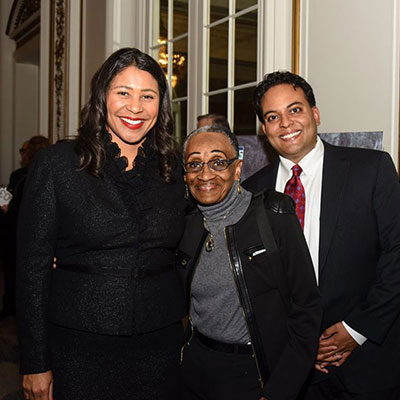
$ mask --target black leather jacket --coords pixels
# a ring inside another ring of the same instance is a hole
[[[231,267],[251,340],[258,369],[260,382],[267,399],[294,399],[302,386],[313,364],[317,348],[322,313],[319,294],[310,255],[290,198],[274,191],[268,191],[262,194],[254,195],[249,208],[238,223],[224,228]],[[196,210],[187,217],[185,233],[179,247],[177,261],[184,283],[188,305],[190,305],[190,289],[198,258],[202,249],[207,233],[204,227],[201,213]],[[263,241],[260,231],[260,209],[263,205],[276,247]]]

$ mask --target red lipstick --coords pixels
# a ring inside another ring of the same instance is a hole
[[[124,125],[130,129],[135,130],[139,129],[143,126],[145,121],[143,119],[137,118],[119,117],[123,125]]]

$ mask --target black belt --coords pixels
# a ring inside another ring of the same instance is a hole
[[[130,269],[114,269],[108,268],[108,269],[96,266],[76,264],[57,264],[57,269],[80,273],[100,275],[114,277],[122,277],[134,279],[140,279],[157,276],[170,271],[174,270],[174,264],[171,264],[160,266],[144,268],[139,267]]]
[[[251,344],[238,344],[221,342],[208,337],[204,335],[197,330],[195,330],[195,337],[205,346],[213,350],[226,353],[243,354],[252,354],[253,350]]]

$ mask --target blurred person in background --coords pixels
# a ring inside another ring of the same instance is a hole
[[[49,139],[43,136],[37,135],[24,142],[22,146],[19,150],[21,157],[21,167],[13,172],[10,176],[9,184],[7,189],[13,196],[9,204],[1,209],[5,216],[1,219],[4,223],[2,227],[4,238],[2,242],[3,249],[4,271],[4,283],[3,308],[0,314],[0,320],[11,315],[15,315],[15,282],[16,260],[16,236],[18,213],[22,198],[25,181],[29,167],[37,151],[42,148],[46,147],[50,145]]]
[[[201,115],[197,117],[197,128],[199,128],[205,126],[212,126],[210,125],[217,126],[221,126],[231,131],[229,123],[224,115],[216,113],[209,113],[207,114]]]

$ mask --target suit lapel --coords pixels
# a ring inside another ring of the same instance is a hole
[[[321,278],[326,261],[327,256],[337,221],[340,210],[343,205],[344,195],[348,177],[348,172],[350,165],[349,160],[341,157],[334,147],[324,142],[324,157],[323,168],[322,189],[321,200],[320,223],[319,267],[319,275]]]
[[[263,183],[263,188],[275,189],[276,183],[277,175],[279,164],[279,159],[272,164],[267,167],[268,169],[266,174],[265,175],[265,180]]]

